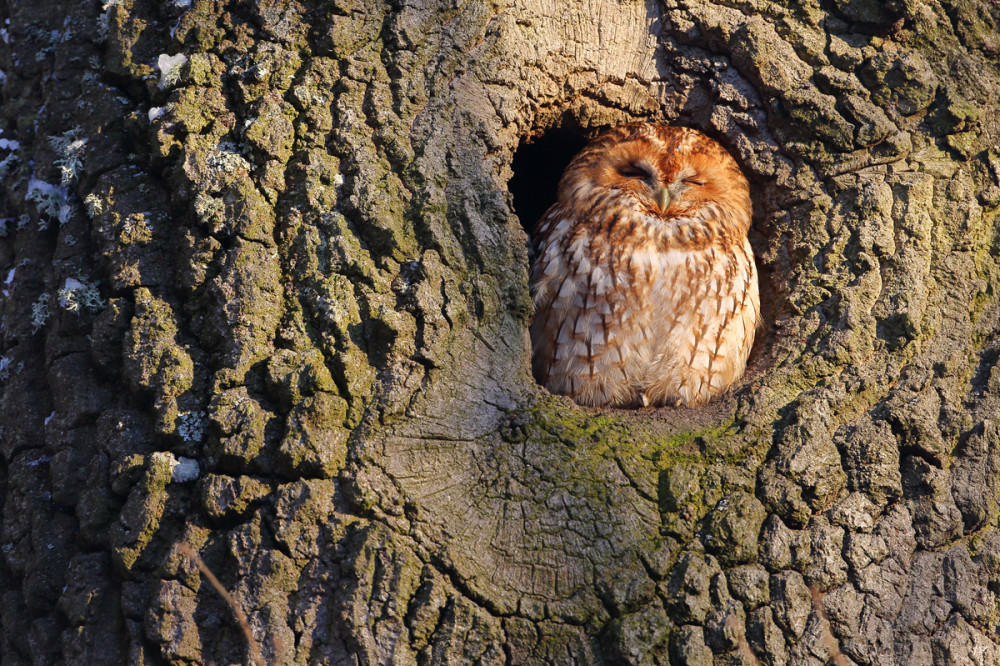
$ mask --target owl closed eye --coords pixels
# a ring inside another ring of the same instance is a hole
[[[542,385],[583,405],[623,407],[672,404],[699,405],[725,390],[744,373],[760,312],[757,273],[747,234],[752,216],[749,188],[735,161],[720,145],[696,130],[651,123],[634,123],[614,128],[596,138],[571,161],[560,181],[557,200],[538,224],[531,278],[535,314],[531,327],[533,373]]]

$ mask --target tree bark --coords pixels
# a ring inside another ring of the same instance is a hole
[[[194,550],[240,606],[267,663],[1000,664],[998,492],[1000,481],[998,253],[1000,249],[1000,8],[988,0],[638,1],[209,0],[61,2],[2,3],[0,199],[0,652],[3,664],[249,664],[249,644],[232,609],[185,550]],[[538,161],[516,163],[530,196],[568,160],[550,137],[578,144],[607,125],[648,118],[699,128],[729,148],[751,182],[755,212],[751,239],[762,275],[764,318],[747,375],[730,394],[699,409],[591,410],[547,394],[530,377],[528,238],[508,186],[517,149],[534,139]]]

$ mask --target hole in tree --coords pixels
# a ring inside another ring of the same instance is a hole
[[[514,209],[525,232],[532,238],[539,221],[546,211],[557,199],[559,179],[571,160],[588,142],[606,127],[582,129],[571,119],[563,119],[566,125],[530,134],[523,138],[512,159],[512,176],[508,183]],[[754,208],[756,213],[750,235],[758,269],[761,312],[756,338],[744,373],[727,392],[747,390],[774,365],[775,360],[770,351],[775,333],[773,323],[779,312],[780,289],[775,288],[776,267],[762,261],[761,257],[767,245],[767,237],[775,231],[764,221],[773,211],[758,198],[754,198]],[[717,395],[706,405],[699,408],[701,413],[728,409],[726,400]],[[753,182],[752,171],[743,170],[751,181],[751,190],[766,191],[770,184]],[[723,145],[738,161],[738,150],[722,141]],[[675,126],[682,124],[701,130],[697,123],[674,121]],[[721,138],[708,133],[717,142]]]
[[[514,209],[527,235],[532,236],[537,223],[548,208],[556,201],[558,185],[562,173],[571,160],[588,142],[582,129],[557,128],[548,131],[542,136],[525,138],[514,154],[512,162],[513,175],[508,184],[513,200]]]

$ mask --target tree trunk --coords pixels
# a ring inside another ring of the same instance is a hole
[[[0,144],[0,504],[0,652],[2,664],[249,663],[251,649],[233,609],[240,608],[267,664],[359,663],[1000,664],[999,408],[1000,96],[1000,8],[988,0],[689,1],[685,0],[494,1],[230,0],[8,2],[2,4]],[[730,394],[700,409],[592,410],[546,394],[529,376],[528,232],[573,150],[602,128],[638,118],[698,127],[730,149],[751,181],[764,318],[747,375]],[[186,548],[196,552],[235,600],[228,604]]]

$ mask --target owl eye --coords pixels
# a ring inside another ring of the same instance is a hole
[[[706,183],[706,181],[696,178],[686,178],[683,182],[689,185],[694,186],[704,186]]]
[[[652,174],[644,168],[634,164],[629,164],[618,168],[618,170],[620,175],[627,178],[637,178],[644,179],[651,178]]]

